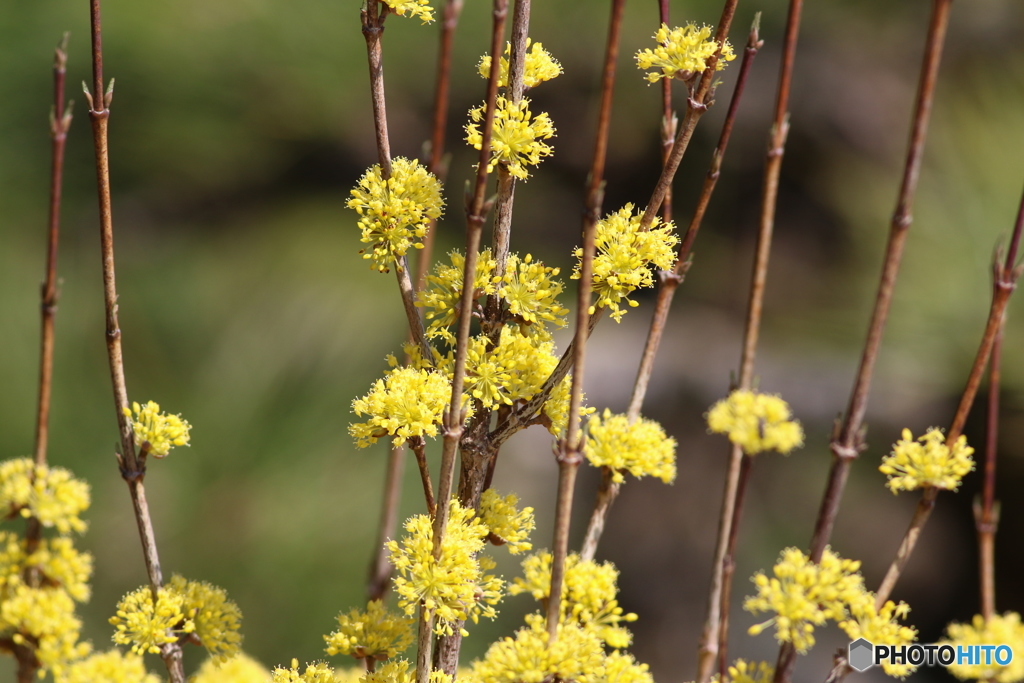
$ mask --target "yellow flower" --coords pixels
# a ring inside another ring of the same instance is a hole
[[[644,663],[638,663],[631,654],[615,650],[605,658],[603,665],[603,680],[607,683],[654,683],[653,678],[649,671],[649,666]]]
[[[338,615],[339,629],[324,637],[327,644],[326,652],[330,655],[348,655],[360,659],[371,657],[379,660],[394,657],[410,645],[413,638],[413,621],[405,616],[397,614],[386,608],[381,600],[369,601],[366,610],[353,609],[348,613]]]
[[[774,450],[786,454],[803,444],[803,431],[798,421],[792,420],[789,405],[778,396],[743,390],[735,390],[727,398],[716,403],[706,415],[710,432],[727,434],[731,442],[740,446],[747,455],[753,455],[768,450]]]
[[[999,683],[1016,683],[1024,679],[1024,636],[1024,628],[1019,613],[1008,612],[1002,615],[996,615],[987,621],[980,615],[974,615],[971,624],[950,623],[947,627],[948,638],[941,643],[955,646],[985,645],[1008,645],[1012,650],[1013,658],[1006,666],[1000,666],[995,663],[994,655],[990,665],[985,663],[984,653],[975,665],[954,663],[946,668],[960,680],[974,679]]]
[[[88,553],[81,553],[75,549],[70,539],[60,537],[40,540],[36,551],[24,561],[25,567],[37,567],[46,585],[60,586],[77,602],[87,602],[90,597],[90,587],[88,583],[93,571],[93,557]]]
[[[393,436],[395,446],[414,436],[435,436],[451,397],[451,384],[447,378],[434,371],[405,367],[392,370],[382,379],[377,381],[366,396],[353,401],[352,408],[357,416],[368,415],[369,421],[350,424],[349,431],[360,448],[368,446],[387,434]]]
[[[238,654],[242,639],[239,631],[241,616],[238,606],[228,598],[225,590],[205,582],[187,580],[179,575],[174,575],[168,587],[182,597],[183,601],[182,611],[194,625],[194,634],[214,659],[222,662]]]
[[[892,453],[884,458],[879,471],[888,476],[887,485],[894,494],[902,490],[911,490],[921,487],[931,487],[953,490],[957,489],[963,476],[975,469],[972,456],[974,449],[968,446],[965,436],[960,436],[950,449],[940,429],[933,428],[915,441],[910,430],[902,430],[902,439],[894,445]]]
[[[68,664],[87,655],[90,649],[88,643],[79,643],[81,622],[75,614],[74,600],[62,588],[34,588],[24,585],[18,585],[5,595],[0,605],[0,632],[8,632],[13,643],[30,647],[41,665],[40,676],[49,671],[58,676],[63,673]]]
[[[362,683],[412,683],[415,679],[415,669],[410,674],[409,667],[409,662],[405,660],[400,659],[389,661],[375,669],[375,671],[369,672],[361,679]]]
[[[860,600],[865,591],[862,578],[858,572],[860,563],[842,558],[826,548],[820,563],[815,564],[798,548],[788,548],[782,553],[771,578],[760,571],[751,578],[759,592],[745,599],[744,609],[752,613],[774,612],[776,616],[749,629],[750,635],[757,635],[774,622],[776,629],[776,639],[780,642],[791,642],[802,655],[814,645],[814,627],[824,625],[828,619],[842,621],[847,615],[847,606]]]
[[[599,563],[592,560],[583,561],[577,553],[571,553],[566,559],[562,596],[562,618],[594,632],[602,641],[613,648],[624,648],[630,644],[632,635],[621,623],[636,621],[637,614],[625,612],[617,601],[617,580],[619,572],[611,562]],[[545,602],[550,594],[552,555],[546,550],[527,557],[522,564],[524,576],[513,580],[509,588],[509,594],[530,593],[537,601]]]
[[[659,45],[653,50],[647,49],[636,52],[636,58],[639,70],[657,69],[661,71],[646,74],[646,78],[653,83],[662,78],[679,78],[686,80],[706,69],[706,63],[718,49],[718,45],[712,36],[712,28],[708,26],[698,27],[692,23],[685,26],[671,29],[663,23],[654,36]],[[735,53],[727,40],[717,63],[716,71],[723,69],[726,62],[735,60]]]
[[[899,619],[905,619],[910,609],[906,602],[897,604],[890,600],[885,603],[880,610],[875,608],[876,596],[869,591],[865,591],[849,604],[849,618],[839,623],[839,627],[844,630],[852,641],[862,637],[875,645],[904,646],[912,643],[916,640],[917,632],[915,628],[900,624]],[[886,675],[902,678],[916,671],[916,666],[907,663],[895,665],[890,659],[882,663]]]
[[[562,623],[558,626],[557,639],[550,645],[544,617],[538,613],[526,616],[527,626],[518,630],[514,637],[508,637],[492,644],[483,658],[473,663],[471,670],[471,679],[491,683],[539,683],[552,680],[575,681],[579,683],[597,683],[601,680],[602,666],[605,659],[602,642],[593,632],[573,623]]]
[[[554,279],[560,272],[558,268],[547,267],[542,263],[533,261],[532,255],[528,254],[521,259],[516,253],[509,256],[505,274],[502,278],[498,293],[507,304],[509,313],[520,322],[520,329],[526,332],[533,330],[545,332],[544,323],[552,323],[559,328],[566,325],[564,317],[569,311],[560,305],[557,299],[563,288],[561,281]]]
[[[454,498],[450,503],[450,514],[439,559],[433,556],[432,519],[426,515],[416,515],[407,520],[404,526],[406,533],[401,542],[391,540],[386,545],[397,574],[393,583],[399,598],[399,606],[410,616],[414,615],[422,602],[427,610],[434,610],[437,617],[437,633],[451,635],[456,622],[472,619],[475,623],[481,616],[492,618],[497,615],[493,607],[501,598],[503,583],[499,577],[484,573],[494,565],[487,557],[478,557],[490,530],[475,516],[473,509],[464,508]]]
[[[394,13],[403,16],[408,13],[410,17],[419,17],[424,24],[434,21],[433,13],[433,9],[430,5],[428,0],[384,0]]]
[[[545,81],[553,79],[562,73],[562,67],[542,46],[540,42],[534,43],[528,37],[526,45],[531,48],[526,54],[523,83],[526,88],[531,88]],[[507,83],[509,67],[509,57],[501,57],[499,65],[498,87],[507,87]],[[478,71],[482,77],[489,78],[491,63],[491,55],[484,55],[478,66]],[[511,43],[506,43],[505,55],[510,57],[511,49]]]
[[[25,518],[34,517],[45,527],[54,527],[63,535],[71,531],[84,532],[87,524],[78,516],[90,506],[89,485],[83,481],[75,479],[69,471],[60,467],[38,466],[29,458],[19,458],[0,463],[0,511],[7,515],[18,514]]]
[[[429,322],[426,333],[431,337],[440,337],[454,345],[455,337],[448,328],[456,321],[460,310],[465,264],[465,257],[457,250],[449,253],[451,265],[439,262],[435,265],[433,274],[427,276],[428,286],[418,294],[416,305],[427,309],[425,317]],[[486,249],[478,254],[474,279],[474,300],[495,293],[495,288],[492,279],[496,265],[490,250]]]
[[[639,288],[654,286],[651,266],[664,270],[671,268],[675,261],[675,247],[679,240],[674,233],[675,225],[670,222],[663,225],[657,217],[648,231],[640,231],[642,213],[632,214],[634,205],[626,204],[622,209],[607,216],[597,223],[595,245],[596,249],[593,267],[593,292],[597,299],[589,311],[592,315],[598,307],[607,307],[616,321],[620,321],[626,310],[619,309],[619,304],[624,301],[631,307],[638,306],[636,302],[629,299],[628,295]],[[575,252],[578,262],[571,277],[579,280],[583,252],[579,247]]]
[[[308,665],[301,671],[297,659],[292,659],[290,668],[276,667],[272,673],[272,683],[336,683],[341,679],[330,666],[322,662],[315,662]]]
[[[271,674],[268,669],[251,657],[241,652],[225,661],[221,661],[217,658],[212,657],[205,660],[194,677],[190,679],[190,683],[271,683]]]
[[[543,157],[550,156],[554,150],[542,140],[555,136],[555,130],[548,115],[544,112],[534,116],[529,109],[529,99],[524,98],[518,103],[509,102],[505,97],[497,97],[491,140],[491,158],[487,169],[491,172],[498,163],[505,164],[510,174],[525,181],[529,175],[525,165],[538,165]],[[466,126],[466,141],[478,151],[482,148],[483,138],[478,125],[485,119],[485,105],[470,110],[471,123]]]
[[[363,258],[372,260],[375,269],[387,273],[391,264],[398,264],[410,247],[423,249],[422,238],[426,233],[430,220],[437,219],[443,212],[443,202],[440,182],[417,161],[396,156],[392,161],[391,177],[384,181],[379,164],[372,166],[360,179],[347,205],[360,215],[358,224],[362,232],[361,242],[372,245],[369,253],[364,253]]]
[[[640,417],[631,425],[626,415],[613,415],[607,408],[601,417],[593,416],[588,423],[588,436],[584,453],[594,467],[607,467],[612,471],[613,481],[621,484],[624,480],[623,472],[627,471],[637,478],[647,475],[659,478],[666,483],[671,483],[676,475],[675,456],[676,440],[666,435],[663,429],[657,422]]]
[[[503,498],[493,489],[488,489],[481,495],[480,510],[480,519],[488,528],[492,535],[507,545],[510,553],[515,554],[530,550],[532,546],[528,539],[531,531],[536,527],[532,507],[525,507],[521,511],[516,508],[519,499],[513,493]]]
[[[124,408],[123,412],[131,423],[134,435],[135,445],[148,454],[161,458],[168,455],[172,447],[189,445],[189,432],[191,427],[187,421],[182,420],[180,416],[161,413],[159,404],[149,400],[144,407],[135,401],[132,405],[132,409]]]
[[[160,653],[160,645],[176,642],[179,636],[195,631],[195,623],[187,617],[184,598],[179,592],[165,585],[159,589],[155,604],[150,587],[142,587],[124,596],[118,604],[116,614],[108,621],[116,628],[113,639],[116,644],[130,645],[132,651],[138,654],[151,653]]]
[[[766,661],[752,662],[748,662],[743,659],[737,659],[733,665],[728,668],[729,680],[733,683],[771,683],[774,675],[774,667]]]
[[[160,678],[156,675],[147,672],[142,656],[134,653],[124,653],[114,648],[108,651],[94,654],[67,667],[66,671],[56,679],[57,683],[160,683]],[[204,679],[201,674],[194,679],[194,683],[263,683],[255,679],[236,679],[230,678]]]

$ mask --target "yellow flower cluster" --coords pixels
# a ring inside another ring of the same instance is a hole
[[[114,648],[106,652],[93,654],[68,666],[65,672],[57,679],[58,683],[161,683],[159,677],[146,671],[143,657],[134,653],[124,653]],[[216,679],[216,683],[249,683],[249,681],[225,677]],[[194,683],[214,683],[213,679],[204,678],[201,674],[194,679]]]
[[[205,660],[194,677],[189,679],[190,683],[271,683],[271,674],[268,669],[251,657],[242,652],[223,662],[215,658],[209,658]]]
[[[968,446],[965,436],[960,436],[950,449],[946,444],[946,440],[941,430],[933,428],[915,441],[910,430],[902,430],[902,439],[895,444],[892,453],[884,458],[879,471],[888,476],[887,485],[894,494],[902,490],[908,491],[922,487],[930,487],[953,490],[957,489],[963,477],[974,469],[973,453],[974,449]]]
[[[674,233],[675,225],[671,222],[664,224],[657,217],[648,231],[640,231],[642,213],[633,213],[633,204],[626,204],[622,209],[607,216],[597,223],[595,245],[596,249],[593,267],[593,291],[597,301],[589,312],[594,313],[597,307],[605,307],[609,309],[613,318],[618,322],[626,312],[618,306],[624,300],[631,308],[639,305],[634,301],[627,296],[638,288],[651,287],[655,283],[650,268],[670,269],[675,261],[675,249],[678,239]],[[580,262],[578,262],[571,279],[580,279]],[[579,247],[574,253],[581,262],[583,253]]]
[[[972,665],[955,663],[947,667],[950,672],[961,680],[995,681],[997,683],[1016,683],[1024,679],[1024,659],[1021,655],[1024,650],[1024,627],[1019,613],[1009,612],[1002,615],[996,615],[987,621],[980,615],[974,615],[971,624],[950,623],[947,628],[948,638],[941,643],[955,646],[964,645],[1001,644],[1009,645],[1013,652],[1013,657],[1009,664],[1002,666],[997,665],[993,658],[991,666],[984,663]]]
[[[394,13],[403,16],[407,14],[411,17],[419,17],[424,24],[432,22],[434,19],[432,6],[429,4],[430,0],[384,0]]]
[[[732,683],[771,683],[774,676],[774,667],[766,661],[748,662],[743,659],[737,659],[733,665],[728,668],[728,676],[726,680]],[[717,673],[710,678],[711,683],[721,683],[721,675]]]
[[[529,536],[535,527],[534,512],[533,507],[526,507],[521,510],[517,510],[518,497],[514,494],[502,497],[493,489],[488,489],[481,495],[480,510],[480,518],[490,531],[490,535],[508,547],[510,553],[515,554],[531,550],[533,545],[529,542]]]
[[[183,635],[194,634],[214,659],[222,662],[237,654],[242,639],[238,631],[241,615],[237,605],[228,599],[224,590],[203,582],[189,581],[175,574],[170,583],[160,588],[155,601],[150,587],[142,587],[126,595],[118,604],[116,615],[108,620],[116,628],[113,638],[115,643],[131,646],[132,651],[139,654],[160,652],[160,645],[175,642]]]
[[[430,220],[440,218],[444,204],[441,194],[441,183],[417,161],[396,156],[392,161],[391,177],[384,181],[379,164],[372,166],[360,179],[347,205],[360,215],[358,224],[362,232],[361,242],[372,245],[363,258],[372,260],[375,269],[387,273],[392,263],[398,265],[410,247],[423,248],[421,239],[426,233]]]
[[[567,309],[560,305],[557,298],[563,288],[562,282],[553,278],[559,274],[560,269],[545,266],[542,262],[535,262],[529,253],[523,259],[513,253],[509,258],[505,275],[501,279],[498,294],[507,304],[509,313],[520,322],[520,329],[525,332],[533,331],[548,335],[545,325],[537,325],[538,322],[551,323],[558,327],[564,327]]]
[[[530,48],[526,54],[523,83],[526,88],[531,88],[545,81],[553,79],[562,73],[562,67],[539,42],[534,43],[528,37],[526,45]],[[499,64],[498,87],[508,87],[509,57],[511,53],[511,43],[506,43],[505,56],[501,57]],[[491,63],[491,55],[484,55],[478,66],[478,71],[482,77],[489,78]]]
[[[612,471],[613,481],[621,484],[624,480],[623,472],[628,472],[636,477],[649,476],[657,477],[666,483],[671,483],[676,475],[675,454],[676,440],[668,436],[656,421],[640,418],[631,425],[626,415],[612,414],[607,408],[602,415],[590,418],[588,425],[588,436],[584,452],[588,460],[596,467],[607,467]]]
[[[538,613],[526,616],[527,625],[516,632],[515,637],[508,637],[492,644],[483,658],[473,663],[471,670],[471,679],[491,683],[540,683],[547,680],[575,681],[579,683],[597,683],[603,680],[602,676],[605,657],[602,643],[595,633],[569,621],[559,624],[556,640],[550,644],[544,617]]]
[[[852,641],[863,637],[875,645],[903,646],[911,644],[916,640],[917,632],[914,628],[900,623],[898,619],[906,619],[910,608],[905,602],[897,604],[887,600],[880,610],[875,608],[876,598],[873,593],[866,591],[849,604],[849,618],[839,623],[839,627],[844,630]],[[913,672],[917,668],[909,663],[895,664],[888,660],[882,664],[885,673],[891,676],[902,678]]]
[[[35,517],[43,527],[55,527],[59,533],[84,532],[86,525],[79,515],[90,505],[89,486],[85,482],[75,479],[69,471],[60,467],[38,466],[29,458],[18,458],[3,462],[0,466],[0,510],[6,516],[19,515],[24,518]]]
[[[735,390],[726,398],[716,403],[706,415],[710,432],[727,434],[731,442],[740,446],[746,454],[751,456],[766,450],[774,450],[786,454],[803,444],[803,430],[799,423],[793,420],[788,404],[778,396],[759,393],[747,390]]]
[[[366,610],[354,609],[347,613],[338,615],[339,629],[324,637],[327,644],[326,651],[329,655],[347,655],[360,659],[371,657],[378,660],[394,657],[410,645],[413,638],[413,621],[405,616],[391,611],[379,599],[368,602]]]
[[[392,369],[383,379],[377,381],[366,396],[353,401],[352,408],[357,416],[368,415],[368,421],[350,424],[349,431],[360,448],[366,447],[387,435],[394,436],[393,442],[397,445],[414,436],[436,436],[451,396],[451,385],[449,380],[438,372],[410,367]]]
[[[529,177],[526,165],[538,165],[543,157],[550,156],[554,150],[541,140],[549,139],[555,135],[555,130],[549,117],[545,112],[534,116],[529,110],[529,99],[524,98],[518,103],[509,102],[505,97],[497,97],[491,140],[491,158],[487,169],[491,172],[498,163],[504,164],[511,175],[523,180]],[[466,126],[466,141],[478,151],[482,148],[483,138],[478,124],[484,120],[485,104],[470,111],[471,123]]]
[[[6,599],[8,593],[22,584],[27,570],[32,569],[37,572],[42,584],[48,587],[59,587],[66,591],[70,597],[79,602],[87,602],[90,596],[89,580],[93,569],[93,559],[89,553],[81,553],[76,550],[70,539],[62,537],[40,540],[35,551],[27,556],[27,542],[13,533],[0,531],[0,600]]]
[[[718,43],[712,38],[712,28],[708,26],[698,27],[692,23],[682,27],[670,28],[663,23],[654,36],[658,44],[657,48],[640,50],[635,55],[640,70],[655,69],[660,70],[645,75],[652,84],[663,78],[678,78],[686,80],[706,69],[706,63],[718,49]],[[723,69],[726,62],[734,60],[736,55],[730,43],[726,41],[717,64],[717,70]]]
[[[458,251],[452,251],[449,255],[451,265],[440,262],[434,268],[435,272],[427,277],[428,286],[418,294],[416,305],[427,309],[425,318],[429,321],[427,335],[431,337],[441,337],[453,345],[456,337],[447,329],[456,321],[461,301],[465,263],[465,257]],[[493,275],[496,265],[489,248],[478,254],[474,279],[474,300],[495,293]]]
[[[828,619],[839,621],[846,619],[848,607],[862,599],[865,590],[862,578],[858,572],[860,563],[840,557],[827,548],[819,564],[815,564],[799,549],[791,547],[783,551],[771,578],[759,571],[752,579],[758,592],[744,601],[744,609],[752,613],[774,612],[775,616],[749,629],[750,635],[757,635],[774,622],[778,642],[791,642],[799,653],[806,653],[814,643],[814,627],[825,624]]]
[[[630,633],[621,623],[635,621],[636,614],[624,612],[617,602],[617,585],[618,571],[611,562],[599,563],[592,560],[583,561],[578,554],[572,553],[566,559],[562,598],[562,619],[577,623],[584,628],[593,631],[601,641],[614,648],[628,647],[632,637]],[[522,564],[524,576],[513,580],[509,588],[509,594],[529,593],[540,602],[547,600],[550,590],[552,556],[550,552],[543,551],[525,558]]]
[[[332,668],[323,662],[315,662],[300,670],[298,660],[292,659],[290,668],[276,667],[272,673],[272,683],[341,683],[342,677],[336,674]]]
[[[510,405],[517,400],[531,398],[538,392],[558,361],[554,353],[553,343],[538,336],[523,336],[513,328],[505,327],[501,331],[498,343],[494,348],[490,348],[490,341],[484,334],[471,339],[467,351],[465,386],[468,392],[486,408],[492,408],[503,404]],[[454,363],[454,356],[450,355],[442,366],[450,376]]]
[[[543,411],[548,421],[547,427],[549,432],[556,437],[562,437],[567,427],[570,405],[572,376],[569,372],[563,379],[552,391],[548,399],[544,404]],[[596,412],[596,408],[581,405],[580,413],[581,419]],[[585,392],[581,397],[584,402],[586,398]]]
[[[228,599],[226,590],[205,582],[187,580],[179,575],[174,575],[168,587],[183,597],[184,612],[195,624],[194,633],[213,659],[220,661],[225,661],[239,652],[242,638],[239,632],[241,617],[241,613],[236,603]]]
[[[456,499],[450,502],[450,514],[439,558],[433,556],[432,519],[426,515],[412,516],[404,525],[406,533],[401,542],[393,540],[386,543],[397,574],[394,580],[394,587],[399,597],[399,606],[410,616],[416,613],[421,601],[427,609],[436,612],[438,633],[450,635],[456,622],[472,619],[475,623],[481,616],[492,618],[497,614],[493,607],[501,598],[503,585],[501,578],[485,573],[493,568],[493,560],[477,556],[484,546],[489,530],[476,516],[472,509],[463,508]]]
[[[167,456],[172,447],[189,445],[190,433],[190,425],[179,416],[160,413],[160,405],[150,400],[144,407],[134,401],[131,410],[124,408],[123,412],[131,423],[134,435],[135,445],[145,453],[160,458]]]
[[[76,616],[74,600],[64,589],[51,587],[34,588],[20,583],[16,585],[9,584],[0,601],[0,633],[10,638],[15,644],[32,646],[35,656],[42,666],[40,674],[51,671],[57,676],[62,674],[67,664],[88,655],[89,644],[79,642],[81,620]]]

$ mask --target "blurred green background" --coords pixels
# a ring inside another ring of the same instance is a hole
[[[375,536],[386,448],[355,449],[347,432],[351,400],[366,391],[402,338],[404,321],[393,279],[373,273],[360,258],[354,214],[344,207],[348,190],[375,159],[364,48],[355,1],[180,0],[169,4],[109,0],[103,4],[106,75],[117,79],[110,126],[120,305],[129,391],[133,400],[155,400],[193,423],[193,446],[151,466],[147,483],[164,569],[222,585],[242,607],[247,650],[269,665],[324,657],[322,639],[338,612],[360,604]],[[787,545],[806,546],[829,462],[827,443],[832,420],[844,407],[864,334],[896,191],[930,2],[809,2],[800,43],[759,367],[761,387],[790,399],[808,434],[806,449],[790,457],[759,458],[741,537],[736,594]],[[869,410],[869,449],[855,467],[832,545],[843,555],[862,559],[868,584],[877,585],[910,516],[914,496],[892,497],[875,466],[900,431],[948,424],[986,319],[992,251],[1012,227],[1024,177],[1024,5],[1015,0],[955,3],[912,232]],[[50,66],[53,44],[70,29],[69,95],[78,101],[67,152],[50,459],[91,481],[90,529],[80,543],[97,557],[93,601],[83,609],[86,635],[105,648],[112,630],[106,623],[119,596],[146,581],[130,506],[112,456],[117,436],[106,366],[91,133],[78,82],[89,78],[88,2],[48,1],[8,4],[0,13],[0,370],[0,458],[31,453],[37,390],[39,283],[43,275],[49,159]],[[692,679],[727,447],[705,433],[701,414],[726,391],[738,357],[763,161],[785,12],[784,3],[741,2],[731,40],[740,47],[754,12],[762,9],[765,47],[758,58],[690,276],[678,295],[645,412],[679,438],[679,477],[674,486],[631,482],[615,508],[601,554],[621,567],[622,604],[640,614],[634,651],[661,682]],[[530,94],[559,128],[554,153],[517,192],[514,245],[570,272],[589,157],[608,2],[568,1],[535,5],[531,35],[563,62],[566,75]],[[949,619],[967,620],[978,609],[971,500],[981,483],[975,473],[956,496],[945,494],[895,597],[909,600],[923,641],[934,642]],[[657,24],[656,2],[628,3],[610,148],[606,209],[645,202],[658,171],[659,94],[631,66],[629,55],[648,44]],[[998,608],[1024,609],[1021,547],[1024,518],[1016,491],[1024,482],[1024,307],[1011,302],[1005,352],[999,495],[1006,501],[997,549]],[[392,17],[383,41],[393,153],[419,157],[428,134],[438,26]],[[439,253],[462,241],[461,189],[474,161],[460,135],[464,114],[484,93],[474,68],[488,41],[489,2],[467,1],[457,38],[449,142],[453,157]],[[624,410],[650,314],[650,296],[619,325],[605,320],[594,336],[586,385],[591,405]],[[546,433],[536,429],[510,441],[495,483],[538,509],[537,547],[549,545],[555,469]],[[737,61],[723,73],[718,105],[703,119],[677,181],[676,218],[686,224],[737,72]],[[523,597],[507,600],[497,623],[478,626],[465,645],[470,656],[513,629],[529,606]],[[798,680],[821,680],[843,638],[832,628],[798,670]],[[774,659],[774,640],[743,635],[753,617],[734,613],[734,654]],[[721,3],[698,0],[672,5],[673,21],[716,22]],[[403,516],[422,510],[413,466],[409,463]],[[582,523],[597,479],[588,472],[578,488],[577,517]],[[983,411],[975,410],[967,435],[981,451]],[[10,660],[2,660],[0,681],[13,677]]]

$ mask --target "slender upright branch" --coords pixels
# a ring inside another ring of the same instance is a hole
[[[121,447],[117,456],[123,477],[128,485],[142,545],[150,586],[154,599],[162,583],[162,575],[155,537],[143,483],[145,472],[145,450],[136,455],[131,422],[127,419],[128,397],[125,381],[120,329],[118,325],[109,162],[108,125],[114,80],[104,92],[103,85],[100,0],[90,0],[93,68],[93,90],[86,92],[93,132],[98,187],[107,346],[117,422],[119,427]],[[163,645],[160,651],[172,683],[184,683],[181,646],[176,642]]]
[[[502,163],[497,166],[497,191],[495,199],[492,235],[492,249],[496,264],[495,277],[504,276],[510,249],[511,220],[516,180],[509,172],[506,164]],[[514,0],[511,34],[511,47],[505,97],[512,103],[518,103],[522,100],[525,88],[524,81],[531,4],[531,0]],[[495,294],[490,297],[489,306],[495,315],[499,297]],[[491,53],[492,63],[501,59],[502,52]]]
[[[414,437],[408,441],[411,447],[414,452],[421,478],[425,499],[425,503],[429,514],[433,516],[435,513],[436,506],[430,474],[425,452],[426,444],[423,437]]]
[[[672,104],[672,91],[673,79],[664,78],[660,81],[662,101],[662,120],[661,125],[662,161],[663,167],[667,161],[678,129],[678,118],[674,112]],[[663,199],[661,208],[663,220],[667,222],[672,220],[672,189],[670,185]],[[658,0],[659,10],[659,20],[662,25],[669,26],[670,16],[669,0]]]
[[[472,194],[467,199],[467,237],[459,320],[453,369],[451,402],[444,417],[442,454],[433,527],[433,556],[439,559],[449,516],[449,503],[452,493],[456,451],[464,431],[465,411],[462,406],[466,360],[470,334],[476,266],[482,230],[488,208],[485,199],[491,150],[491,142],[496,105],[500,60],[496,58],[491,61],[488,80],[480,151]],[[500,55],[503,42],[508,0],[494,0],[492,14],[491,55]],[[440,668],[451,675],[455,674],[461,640],[457,635],[441,651]],[[430,652],[424,659],[423,642],[425,636],[421,633],[420,651],[417,663],[417,683],[426,683],[430,673]],[[420,620],[428,619],[424,613]]]
[[[389,454],[379,530],[374,555],[370,565],[370,578],[367,589],[368,601],[379,600],[383,598],[389,586],[392,573],[392,567],[385,544],[387,540],[394,537],[398,520],[398,509],[401,497],[402,474],[404,469],[405,446],[392,446]]]
[[[65,89],[68,33],[65,33],[61,42],[55,50],[55,58],[53,67],[54,101],[50,117],[51,147],[51,174],[46,275],[41,294],[41,311],[42,323],[39,384],[35,446],[35,461],[37,465],[45,465],[48,442],[48,427],[51,397],[54,341],[54,322],[58,298],[56,269],[58,250],[64,154],[67,135],[72,119],[71,104],[65,109]]]
[[[976,499],[973,507],[979,550],[979,593],[980,611],[984,619],[989,620],[995,615],[995,569],[994,546],[999,519],[999,506],[995,498],[996,467],[998,446],[998,432],[1000,397],[1000,379],[1002,336],[1001,328],[994,342],[989,371],[989,378],[983,490],[980,502]]]
[[[378,0],[367,0],[361,11],[362,28],[367,50],[376,145],[383,179],[388,180],[391,175],[391,156],[387,122],[385,98],[381,40],[384,29],[384,22],[389,10],[388,5]]]
[[[952,448],[962,433],[968,415],[979,390],[981,380],[1000,335],[1005,319],[1006,306],[1020,276],[1024,265],[1015,266],[1014,261],[1024,227],[1024,198],[1005,261],[1001,261],[998,253],[993,265],[993,294],[988,317],[982,339],[946,438],[946,445]],[[891,565],[877,593],[877,602],[880,607],[888,598],[909,558],[934,505],[937,489],[929,487],[925,489],[909,528]]]
[[[447,0],[442,13],[442,17],[432,122],[432,131],[428,169],[432,173],[443,183],[447,176],[447,166],[444,152],[445,134],[448,118],[452,48],[454,35],[463,5],[463,0]],[[419,251],[416,284],[417,292],[424,289],[427,275],[430,266],[436,234],[436,220],[431,220],[428,225],[428,229],[423,241],[424,248]]]
[[[712,155],[712,161],[704,180],[695,210],[681,244],[675,266],[671,272],[659,271],[659,288],[654,313],[629,404],[628,415],[633,422],[640,414],[673,298],[690,267],[692,249],[720,175],[721,165],[725,155],[737,115],[740,101],[755,57],[763,42],[759,37],[759,24],[760,12],[755,17],[747,42],[734,89],[717,145]]]

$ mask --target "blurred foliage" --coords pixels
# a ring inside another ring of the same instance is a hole
[[[343,208],[348,189],[375,155],[357,2],[234,0],[145,3],[109,0],[103,4],[106,75],[117,79],[110,123],[120,306],[131,399],[152,400],[192,421],[194,446],[152,465],[147,481],[164,568],[223,585],[243,609],[246,649],[269,664],[318,657],[336,613],[359,603],[376,530],[385,448],[355,451],[347,434],[350,400],[365,391],[403,337],[404,322],[392,279],[372,273],[359,257],[353,214]],[[929,2],[813,3],[806,7],[766,312],[764,389],[784,391],[808,426],[808,450],[823,454],[830,420],[845,405],[845,388],[815,394],[821,375],[838,375],[846,388],[859,352],[897,187]],[[0,331],[0,458],[30,453],[37,391],[38,289],[44,258],[51,47],[70,29],[69,95],[78,101],[68,147],[50,458],[92,482],[95,502],[84,543],[97,557],[95,595],[85,614],[86,633],[100,646],[110,638],[106,620],[120,595],[145,582],[133,518],[112,457],[116,438],[104,350],[91,136],[78,81],[89,78],[87,2],[12,2],[0,18]],[[1024,5],[1011,0],[956,4],[915,216],[882,358],[871,420],[872,461],[905,425],[916,430],[947,422],[974,353],[988,305],[992,247],[1009,233],[1024,178]],[[640,612],[638,653],[661,681],[688,679],[700,617],[721,471],[720,453],[707,457],[700,411],[725,393],[734,357],[663,360],[669,393],[653,394],[651,412],[668,423],[692,458],[675,488],[624,496],[609,531],[608,556],[623,564],[624,603]],[[559,131],[555,156],[517,189],[515,245],[569,271],[589,154],[608,3],[537,3],[531,35],[562,61],[567,75],[533,94],[536,110],[549,110]],[[690,333],[731,349],[738,343],[784,11],[765,6],[764,40],[719,188],[674,316],[684,330],[692,319],[731,321]],[[627,9],[609,163],[606,209],[644,201],[657,175],[659,94],[635,73],[627,57],[648,42],[657,25],[654,3]],[[384,44],[389,116],[395,154],[418,156],[429,131],[437,28],[389,19]],[[739,592],[751,570],[771,563],[782,543],[804,544],[826,464],[821,457],[797,468],[773,462],[755,495],[750,554],[737,574]],[[440,249],[462,241],[461,190],[475,160],[461,140],[462,117],[483,95],[474,67],[488,40],[489,3],[467,2],[457,40],[449,142],[453,157]],[[1024,312],[1014,300],[1007,333],[1004,497],[1024,476]],[[737,71],[729,69],[679,175],[675,217],[686,223]],[[869,462],[855,473],[845,513],[856,519],[906,518],[885,495]],[[509,601],[507,622],[481,629],[466,642],[472,653],[509,629],[525,603]],[[715,21],[721,3],[704,0],[672,7],[677,20]],[[755,8],[741,3],[731,41],[740,47]],[[403,515],[419,510],[414,468],[409,466]],[[654,533],[646,519],[671,508],[670,531]],[[598,406],[625,402],[621,384],[616,395],[588,390]],[[531,468],[551,476],[544,447],[536,447]],[[863,534],[840,523],[840,538],[857,548]],[[784,503],[794,490],[807,491],[793,516]],[[636,312],[623,322],[641,335],[645,314]],[[1003,539],[1024,525],[1008,510]],[[549,525],[541,514],[536,546],[546,545]],[[593,378],[622,363],[620,349]],[[669,600],[643,589],[664,583]],[[969,539],[954,552],[967,558],[974,550]],[[712,495],[708,508],[688,503]]]

